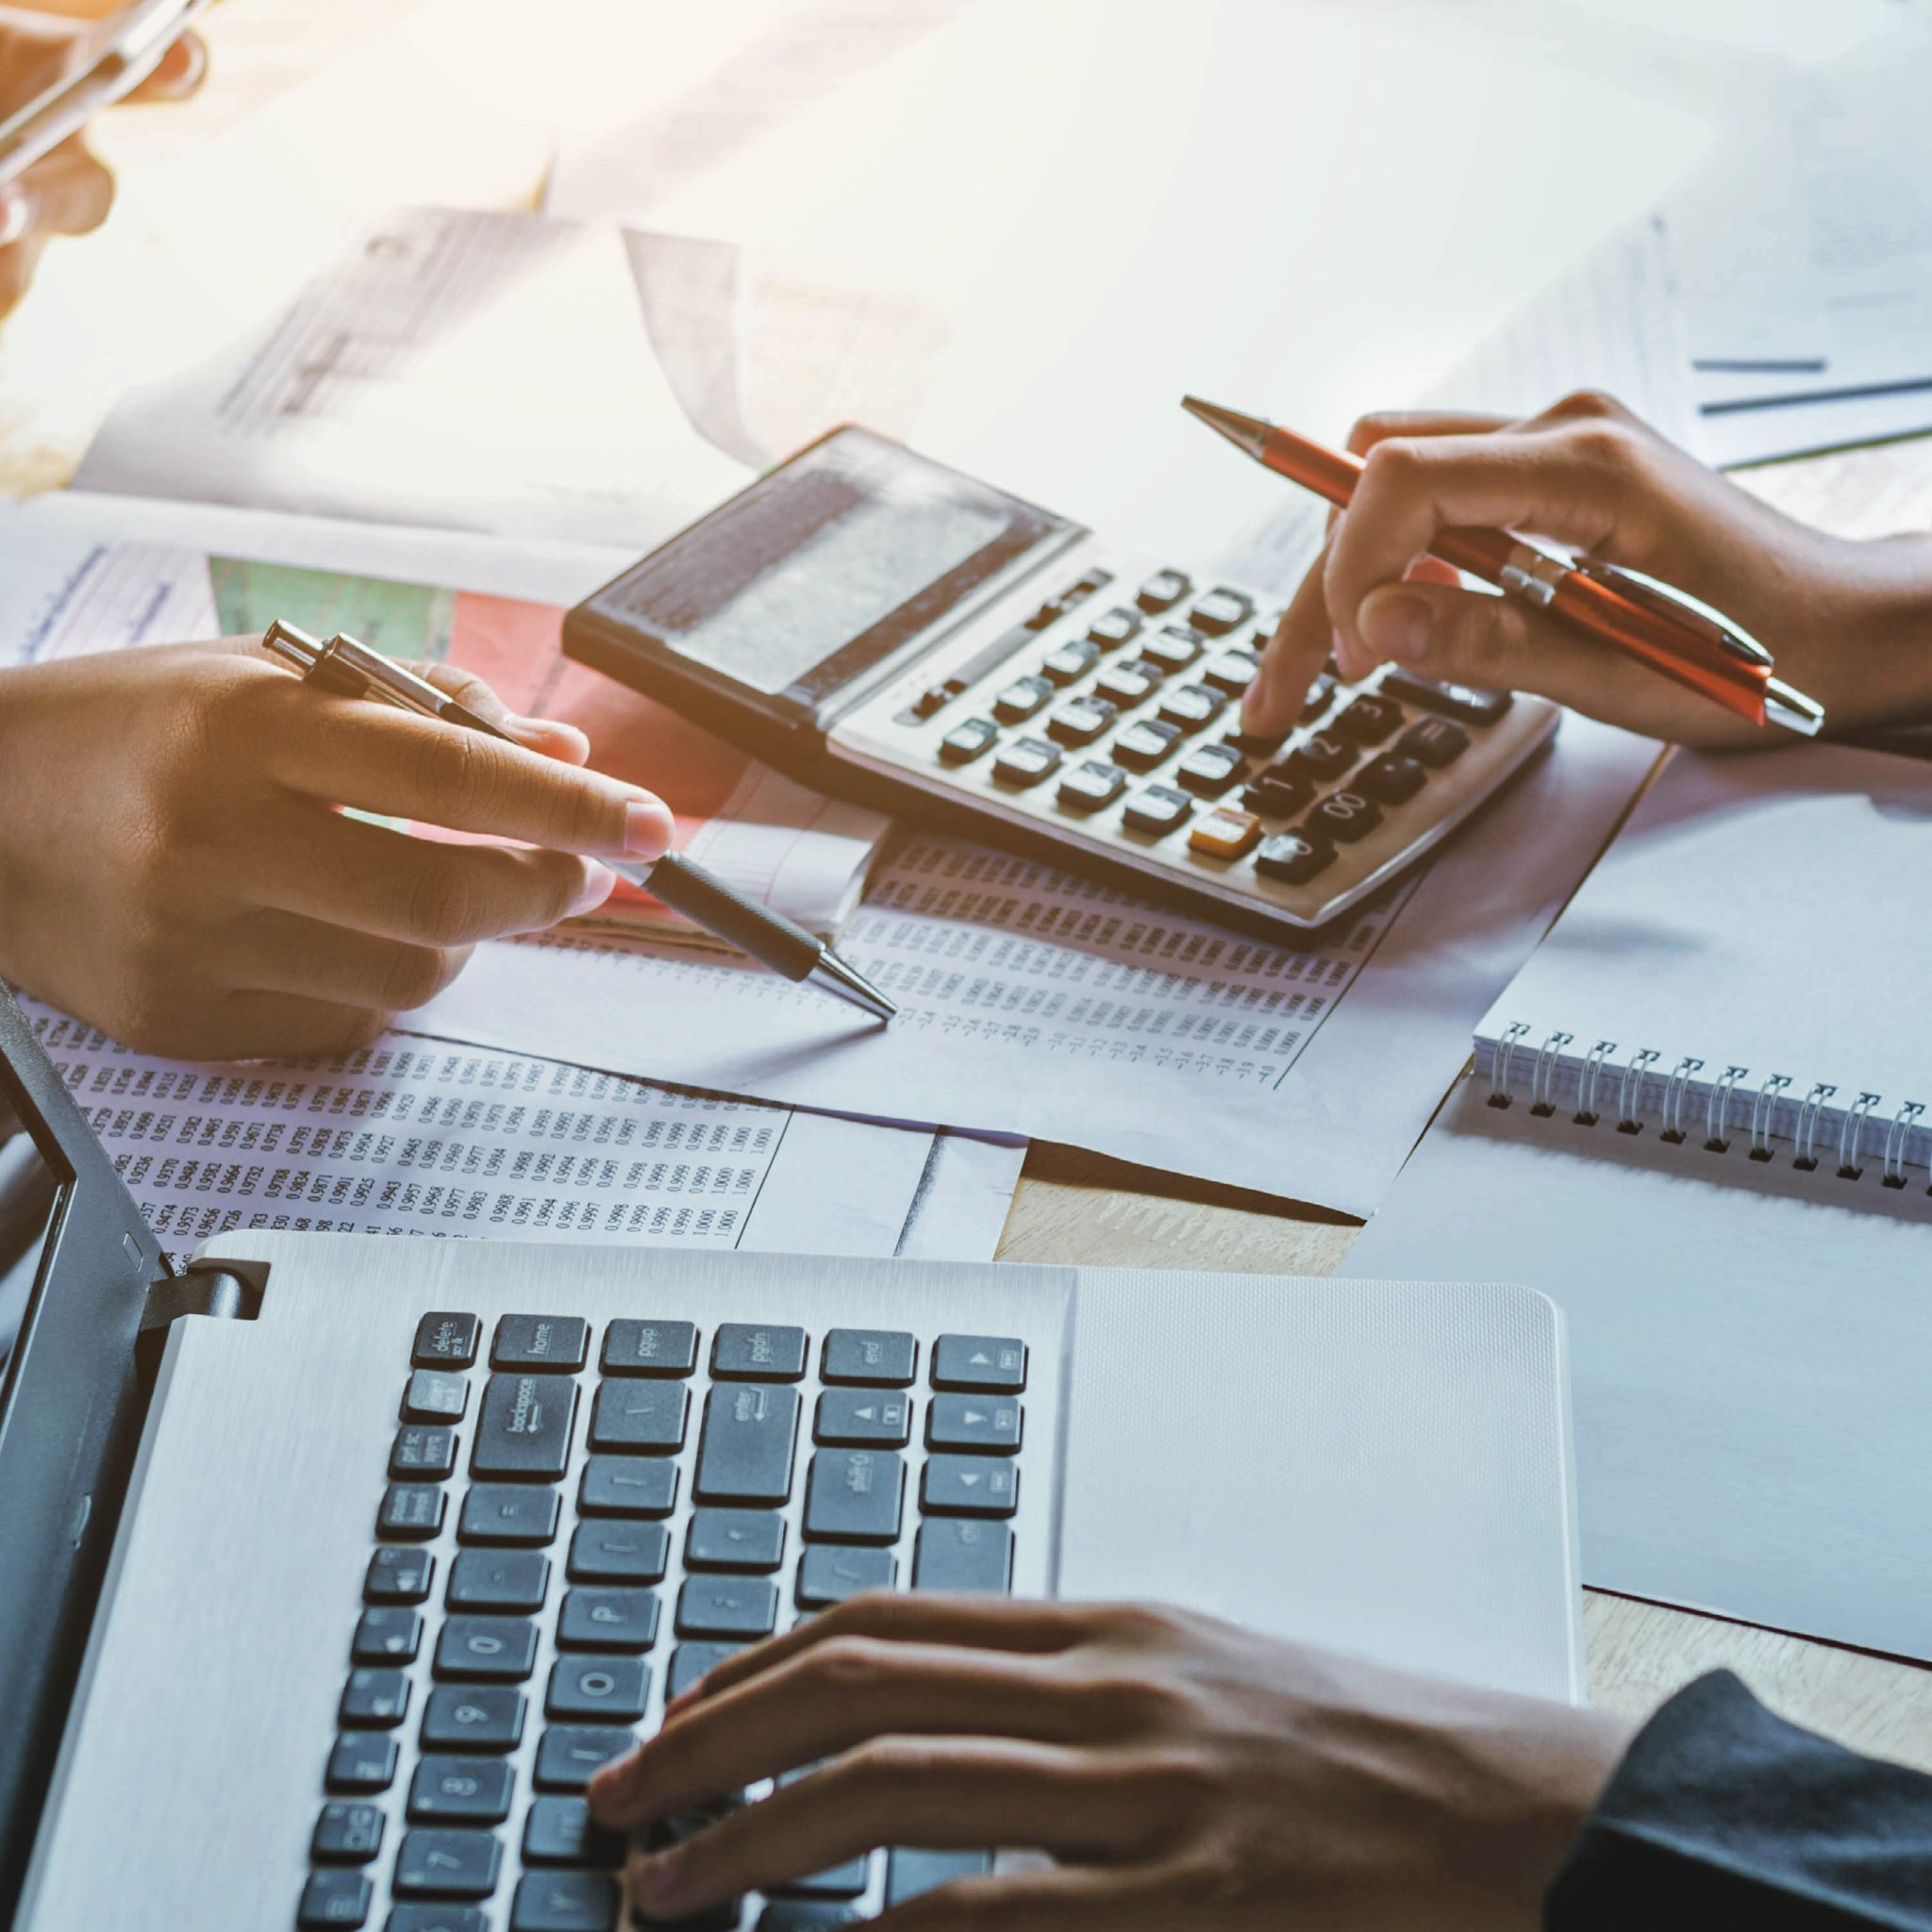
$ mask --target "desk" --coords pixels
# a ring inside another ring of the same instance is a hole
[[[1781,1712],[1862,1749],[1932,1770],[1932,1670],[1591,1591],[1585,1610],[1591,1700],[1607,1708],[1641,1715],[1688,1679],[1721,1664],[1736,1671]],[[999,1252],[1008,1260],[1327,1274],[1338,1265],[1356,1224],[1318,1209],[1151,1174],[1068,1148],[1034,1147]],[[220,84],[187,109],[131,110],[108,130],[103,146],[131,181],[276,96],[321,61],[379,37],[379,24],[396,11],[384,0],[341,0],[319,9],[305,0],[247,0],[213,14],[208,25]],[[19,492],[63,480],[109,399],[97,365],[83,370],[29,299],[0,354],[0,489]],[[1857,537],[1932,525],[1932,441],[1767,468],[1743,480],[1790,515]],[[118,240],[136,275],[142,242],[122,219],[87,244],[95,275],[111,265]],[[346,145],[328,164],[354,167],[355,148]]]

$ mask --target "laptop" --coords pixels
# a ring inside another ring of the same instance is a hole
[[[0,1398],[0,1909],[27,1932],[141,1921],[209,1932],[363,1925],[397,1932],[603,1932],[625,1922],[620,1846],[593,1828],[582,1793],[596,1765],[654,1726],[665,1700],[723,1654],[866,1587],[1163,1598],[1461,1679],[1567,1699],[1580,1694],[1579,1604],[1562,1324],[1549,1301],[1519,1288],[763,1256],[235,1230],[175,1273],[5,990],[0,993],[0,1300],[21,1309]],[[893,1847],[705,1923],[790,1932],[862,1918],[993,1857]]]

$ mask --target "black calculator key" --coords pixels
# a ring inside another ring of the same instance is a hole
[[[1023,789],[1052,774],[1060,765],[1062,754],[1058,746],[1045,740],[1024,736],[1010,743],[994,761],[994,776],[999,783],[1016,789]]]
[[[1193,811],[1193,802],[1187,794],[1168,787],[1156,785],[1144,788],[1124,808],[1123,822],[1130,830],[1158,837],[1185,824]]]
[[[618,1456],[592,1456],[587,1462],[578,1488],[578,1508],[581,1515],[660,1518],[670,1515],[675,1506],[679,1477],[677,1462],[668,1458]]]
[[[782,1563],[786,1538],[785,1519],[775,1512],[703,1507],[692,1513],[687,1532],[684,1561],[689,1569],[757,1574],[776,1571]],[[905,1407],[905,1397],[889,1398]],[[885,1399],[874,1395],[865,1398],[874,1402]]]
[[[386,1790],[394,1777],[398,1757],[397,1740],[388,1732],[352,1732],[339,1736],[332,1747],[325,1772],[325,1786],[331,1793],[365,1793]]]
[[[898,1560],[890,1548],[815,1543],[804,1550],[798,1568],[795,1590],[796,1602],[801,1608],[814,1609],[826,1607],[866,1590],[891,1590],[896,1583]]]
[[[423,1619],[415,1609],[399,1606],[375,1606],[364,1609],[358,1621],[352,1645],[352,1659],[360,1664],[407,1663],[415,1659],[422,1640]]]
[[[694,1481],[694,1495],[697,1501],[777,1507],[789,1498],[801,1403],[795,1388],[760,1384],[713,1387],[707,1397]]]
[[[446,1491],[434,1485],[392,1482],[387,1486],[378,1514],[377,1535],[394,1541],[425,1541],[434,1538],[441,1529],[446,1508]]]
[[[667,1699],[675,1699],[694,1686],[715,1666],[744,1648],[742,1643],[724,1641],[689,1641],[678,1644],[673,1651],[667,1681]]]
[[[1109,806],[1121,796],[1127,783],[1127,774],[1116,765],[1100,760],[1087,760],[1064,776],[1058,789],[1058,801],[1061,808],[1081,815],[1090,815]]]
[[[421,1368],[469,1368],[475,1360],[480,1336],[480,1320],[475,1314],[441,1311],[425,1314],[417,1324],[412,1352],[412,1365]]]
[[[492,1341],[491,1366],[495,1369],[531,1369],[573,1374],[584,1367],[588,1355],[588,1324],[580,1318],[522,1315],[508,1315],[499,1318]]]
[[[931,1449],[1009,1455],[1021,1447],[1024,1422],[1023,1405],[1015,1398],[941,1392],[933,1397],[927,1408],[926,1442]]]
[[[1011,1517],[1017,1507],[1019,1469],[1004,1462],[979,1457],[934,1454],[924,1463],[921,1492],[921,1508],[927,1513],[998,1518]]]
[[[1294,775],[1317,782],[1338,776],[1354,763],[1357,753],[1354,746],[1328,732],[1311,734],[1283,763]]]
[[[839,1901],[855,1900],[863,1895],[869,1882],[870,1859],[862,1855],[840,1865],[800,1877],[778,1889],[788,1897]]]
[[[1374,801],[1355,791],[1340,791],[1321,801],[1309,814],[1305,829],[1311,835],[1344,843],[1357,841],[1374,830],[1382,819],[1381,808]]]
[[[385,1924],[383,1932],[490,1932],[483,1912],[474,1906],[450,1904],[401,1904],[393,1907]]]
[[[459,1552],[453,1562],[445,1600],[452,1610],[533,1614],[542,1607],[547,1591],[550,1560],[538,1550],[470,1548]]]
[[[423,1757],[412,1775],[408,1797],[408,1816],[412,1823],[432,1824],[494,1824],[508,1817],[513,1781],[512,1768],[500,1758],[470,1756],[440,1757]]]
[[[1141,642],[1141,658],[1158,666],[1164,675],[1172,675],[1191,667],[1203,653],[1204,640],[1200,632],[1185,625],[1168,625]]]
[[[1218,796],[1241,778],[1247,769],[1246,760],[1239,750],[1228,744],[1199,745],[1182,760],[1173,774],[1178,785],[1195,794],[1206,797]]]
[[[467,1544],[541,1547],[555,1540],[559,1515],[559,1501],[554,1490],[508,1484],[474,1484],[466,1494],[458,1521],[458,1541]]]
[[[392,1889],[398,1896],[486,1899],[495,1889],[499,1874],[501,1847],[495,1837],[488,1831],[469,1829],[416,1828],[404,1833],[392,1877]]]
[[[1065,686],[1075,682],[1092,669],[1100,656],[1099,645],[1081,638],[1060,645],[1044,659],[1041,671],[1055,686]]]
[[[561,1477],[568,1463],[578,1385],[570,1377],[536,1373],[491,1374],[479,1407],[471,1463],[472,1474],[478,1478],[503,1477],[527,1481],[554,1481]]]
[[[365,1575],[363,1593],[364,1602],[412,1604],[425,1601],[430,1591],[436,1558],[425,1550],[408,1548],[381,1548],[372,1556]]]
[[[714,1378],[778,1383],[801,1379],[806,1372],[809,1341],[803,1327],[744,1324],[721,1324],[714,1339],[710,1367]]]
[[[600,1384],[593,1402],[590,1431],[590,1448],[597,1453],[670,1454],[683,1446],[690,1399],[686,1385],[679,1380],[612,1380]]]
[[[675,1627],[679,1637],[711,1637],[746,1641],[769,1636],[775,1627],[777,1586],[768,1579],[716,1576],[691,1576],[682,1584],[677,1602]]]
[[[698,1336],[695,1324],[689,1322],[619,1319],[606,1324],[600,1357],[600,1368],[606,1375],[690,1376],[696,1368]]]
[[[382,1667],[358,1667],[350,1672],[340,1702],[339,1720],[343,1729],[391,1729],[401,1724],[408,1710],[411,1681],[401,1669]]]
[[[1141,720],[1129,726],[1119,735],[1111,748],[1111,756],[1116,764],[1133,772],[1145,773],[1164,761],[1183,735],[1179,725],[1157,720]]]
[[[659,1613],[658,1598],[645,1588],[580,1587],[565,1591],[557,1631],[557,1644],[560,1651],[640,1654],[651,1648],[656,1641]]]
[[[1513,702],[1512,692],[1491,691],[1418,677],[1411,674],[1392,669],[1385,674],[1380,690],[1390,697],[1404,700],[1461,724],[1480,727],[1495,724],[1507,712]]]
[[[1175,569],[1163,569],[1146,580],[1139,591],[1137,600],[1141,609],[1150,614],[1158,614],[1168,609],[1189,595],[1192,588],[1191,578],[1185,574]]]
[[[973,762],[997,741],[998,728],[991,720],[976,718],[964,721],[948,731],[941,741],[939,758],[943,764],[960,766]]]
[[[1018,724],[1034,716],[1053,695],[1053,687],[1043,678],[1034,675],[1014,679],[1001,690],[994,701],[993,709],[997,719],[1006,724]]]
[[[509,1932],[613,1932],[621,1898],[617,1880],[606,1872],[532,1872],[520,1877],[512,1898]]]
[[[1422,790],[1426,780],[1426,771],[1419,761],[1404,756],[1385,755],[1372,759],[1354,775],[1354,788],[1384,805],[1395,805],[1405,803]]]
[[[1255,862],[1257,874],[1284,884],[1300,885],[1315,877],[1335,860],[1335,848],[1328,841],[1309,836],[1307,832],[1290,831],[1266,841],[1257,852]]]
[[[889,1854],[886,1902],[888,1907],[902,1904],[958,1879],[987,1874],[992,1869],[991,1852],[967,1850],[934,1850],[895,1847]]]
[[[1372,692],[1357,697],[1332,720],[1331,729],[1344,738],[1364,744],[1378,743],[1391,735],[1405,722],[1401,708],[1387,698]]]
[[[585,1865],[612,1869],[622,1862],[625,1847],[621,1836],[605,1831],[595,1823],[583,1797],[546,1794],[533,1800],[526,1814],[522,1837],[522,1857],[526,1865]]]
[[[560,1657],[552,1667],[544,1707],[549,1718],[630,1723],[641,1719],[649,1695],[650,1667],[639,1657],[589,1654]]]
[[[1213,722],[1230,702],[1226,693],[1206,684],[1194,683],[1171,690],[1163,695],[1158,709],[1159,721],[1174,725],[1183,732],[1191,732]]]
[[[1117,707],[1104,697],[1089,696],[1074,699],[1060,708],[1047,724],[1048,735],[1063,746],[1077,747],[1091,743],[1111,727],[1117,716]]]
[[[434,1659],[435,1675],[442,1680],[516,1683],[525,1680],[534,1669],[537,1648],[537,1627],[526,1619],[483,1615],[460,1614],[448,1616],[438,1638]]]
[[[417,1369],[409,1376],[403,1401],[403,1413],[406,1419],[418,1422],[454,1422],[459,1420],[466,1410],[469,1386],[465,1375],[446,1371]]]
[[[1093,688],[1095,694],[1122,708],[1130,708],[1141,704],[1158,689],[1160,679],[1158,669],[1138,658],[1111,666],[1097,679]]]
[[[916,1373],[918,1345],[915,1336],[903,1331],[837,1328],[826,1331],[822,1356],[821,1377],[827,1383],[899,1387],[909,1386]]]
[[[1027,1366],[1027,1351],[1024,1342],[1013,1338],[969,1335],[941,1335],[933,1350],[931,1379],[935,1389],[1017,1393],[1024,1390]]]
[[[457,1449],[457,1435],[451,1428],[406,1423],[398,1431],[392,1445],[389,1467],[391,1477],[405,1481],[441,1481],[454,1474]]]
[[[1204,595],[1190,611],[1190,623],[1208,635],[1222,635],[1248,622],[1254,615],[1254,604],[1250,598],[1224,586],[1218,586]]]
[[[808,1475],[804,1532],[808,1539],[839,1542],[889,1543],[897,1540],[902,1514],[906,1469],[904,1458],[891,1452],[858,1449],[824,1449],[814,1454]]]
[[[648,1584],[662,1580],[668,1565],[670,1532],[661,1521],[595,1520],[579,1524],[571,1539],[567,1574],[573,1583]]]
[[[318,1863],[365,1864],[374,1860],[381,1846],[385,1819],[383,1809],[370,1803],[333,1802],[324,1806],[311,1838],[310,1857]]]
[[[1233,696],[1244,692],[1258,673],[1260,660],[1251,652],[1240,648],[1222,653],[1206,665],[1201,674],[1204,680]]]
[[[1289,734],[1285,732],[1250,733],[1238,726],[1224,731],[1222,741],[1245,756],[1264,760],[1271,758],[1277,752]]]
[[[425,1705],[420,1739],[425,1751],[446,1752],[507,1753],[515,1750],[523,1737],[525,1700],[522,1692],[510,1687],[482,1685],[433,1686]]]
[[[373,1898],[371,1879],[358,1870],[340,1868],[314,1872],[305,1882],[298,1907],[297,1925],[306,1932],[313,1928],[338,1927],[356,1928],[366,1924]]]
[[[1299,812],[1311,799],[1314,789],[1312,783],[1284,765],[1264,769],[1244,791],[1241,802],[1245,809],[1264,816],[1288,817]]]
[[[755,1932],[835,1932],[840,1928],[863,1923],[866,1916],[858,1907],[844,1904],[802,1900],[774,1899],[765,1906],[757,1923]]]
[[[818,1399],[813,1431],[815,1442],[826,1445],[904,1447],[909,1440],[912,1399],[902,1393],[852,1388],[833,1388],[823,1391]]]
[[[540,1739],[533,1781],[540,1790],[581,1791],[603,1765],[630,1752],[637,1740],[629,1729],[612,1725],[552,1725]]]
[[[1105,650],[1115,649],[1136,638],[1142,627],[1142,620],[1137,612],[1124,608],[1114,608],[1094,621],[1090,627],[1088,636]]]
[[[1300,721],[1304,724],[1310,724],[1323,716],[1332,704],[1337,687],[1337,680],[1324,671],[1315,678],[1305,699]]]
[[[1456,761],[1469,746],[1468,733],[1456,724],[1439,717],[1426,717],[1409,725],[1396,741],[1394,748],[1396,754],[1409,758],[1431,769],[1441,769]]]

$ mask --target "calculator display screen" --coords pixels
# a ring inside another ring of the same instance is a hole
[[[888,655],[1044,537],[1069,527],[1051,515],[863,431],[846,430],[808,450],[666,546],[625,579],[617,593],[625,613],[656,641],[761,693],[813,702]]]

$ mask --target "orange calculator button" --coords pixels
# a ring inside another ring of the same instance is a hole
[[[1215,810],[1196,824],[1190,836],[1190,848],[1200,856],[1220,859],[1238,859],[1256,846],[1261,835],[1261,823],[1255,814],[1223,807]]]

